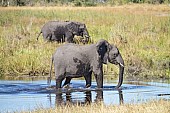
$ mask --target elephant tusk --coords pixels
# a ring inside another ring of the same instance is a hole
[[[118,63],[123,67],[125,66],[121,63]]]
[[[85,35],[85,38],[89,38],[89,36],[87,35]]]

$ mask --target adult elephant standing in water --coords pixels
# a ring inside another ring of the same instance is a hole
[[[91,85],[91,78],[92,72],[94,73],[96,80],[98,89],[99,88],[103,88],[103,63],[106,64],[109,62],[116,65],[119,65],[119,81],[117,86],[115,87],[118,88],[122,85],[123,80],[124,66],[124,61],[118,49],[118,48],[113,45],[110,44],[105,40],[102,39],[95,44],[93,44],[80,46],[80,45],[68,43],[57,48],[56,52],[53,54],[50,72],[50,77],[51,79],[51,75],[52,65],[54,61],[54,65],[56,80],[56,89],[61,88],[62,81],[66,78],[64,85],[65,85],[69,84],[72,78],[75,78],[84,76],[84,77],[86,81],[86,87],[90,87]]]
[[[50,21],[48,22],[42,27],[41,31],[38,36],[37,39],[38,41],[38,38],[40,35],[42,33],[44,40],[52,41],[63,42],[67,42],[72,43],[74,42],[73,39],[75,35],[77,36],[81,36],[85,38],[81,40],[80,41],[84,43],[88,43],[89,39],[89,37],[90,37],[85,24],[79,22],[67,21]]]

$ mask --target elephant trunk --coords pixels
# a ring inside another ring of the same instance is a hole
[[[124,67],[124,63],[123,59],[121,55],[120,54],[117,58],[117,62],[119,63],[119,78],[118,85],[115,87],[118,88],[122,85],[123,81]]]
[[[83,33],[83,37],[86,39],[84,40],[86,44],[87,43],[88,43],[90,37],[88,32],[86,28]]]

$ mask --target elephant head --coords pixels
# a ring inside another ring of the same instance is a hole
[[[88,43],[90,37],[85,24],[78,22],[69,22],[71,23],[67,25],[67,28],[71,33],[72,31],[73,35],[81,36],[85,38],[85,39],[80,40],[84,43]]]
[[[116,65],[119,65],[119,81],[117,86],[115,87],[118,88],[122,85],[123,80],[124,68],[124,61],[117,47],[113,45],[110,45],[107,41],[102,39],[103,40],[98,41],[97,45],[96,43],[97,50],[99,54],[100,60],[101,58],[102,63],[107,64],[107,62],[109,62]]]

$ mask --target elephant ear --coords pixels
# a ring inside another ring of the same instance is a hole
[[[74,34],[75,35],[77,35],[79,28],[78,30],[78,26],[75,22],[71,22],[66,26],[68,30],[68,31]]]
[[[79,25],[79,33],[81,33],[86,30],[86,25],[81,23]]]
[[[99,41],[98,41],[96,45],[97,51],[101,60],[102,60],[102,63],[107,64],[108,58],[109,44],[106,40],[102,39]]]
[[[85,28],[85,24],[80,24],[79,29],[84,29]]]

